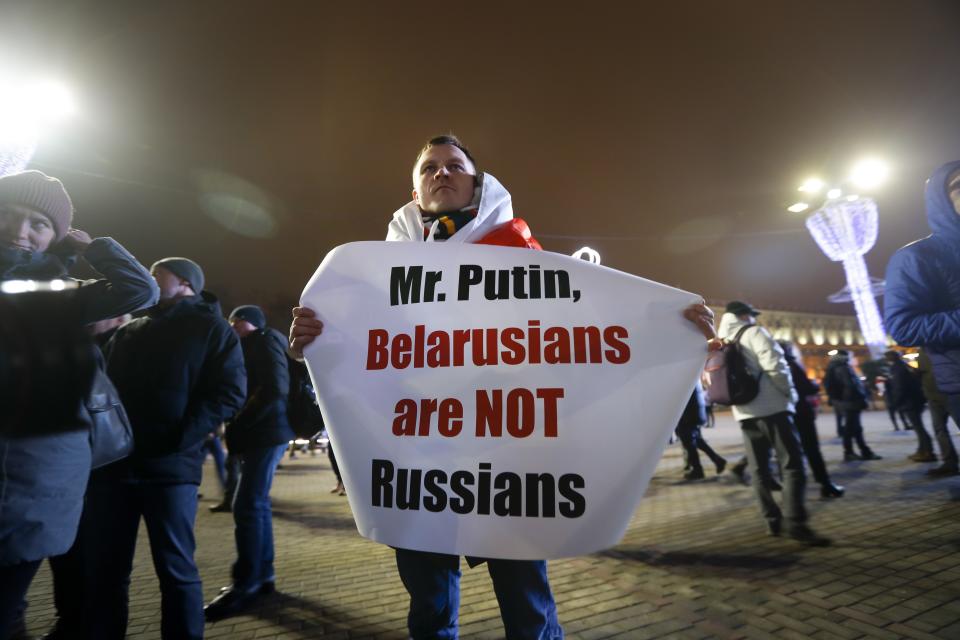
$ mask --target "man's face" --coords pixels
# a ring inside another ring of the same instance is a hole
[[[948,177],[947,184],[947,189],[948,195],[952,202],[956,213],[960,216],[960,170],[957,170]]]
[[[0,244],[7,246],[38,252],[43,252],[48,249],[55,236],[55,231],[51,220],[44,214],[25,206],[14,204],[0,205]]]
[[[460,149],[452,145],[435,145],[427,148],[420,157],[414,171],[414,183],[413,198],[423,213],[438,213],[456,211],[465,207],[471,202],[474,190],[476,170],[472,163]]]
[[[736,317],[743,322],[748,325],[752,325],[756,324],[756,317],[751,314],[743,314]]]
[[[162,266],[153,266],[151,273],[159,286],[160,292],[160,301],[170,301],[180,297],[188,296],[193,294],[192,290],[187,282],[169,270]]]
[[[246,320],[236,317],[232,317],[229,322],[232,328],[238,337],[242,338],[257,330],[257,329],[253,324]]]

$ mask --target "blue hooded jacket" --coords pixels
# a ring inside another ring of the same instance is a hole
[[[935,171],[926,184],[925,197],[928,221],[933,233],[898,250],[891,258],[886,271],[885,320],[892,337],[902,346],[925,346],[932,361],[936,383],[940,391],[947,394],[960,394],[960,216],[955,209],[946,188],[948,177],[960,169],[960,160],[945,164]]]

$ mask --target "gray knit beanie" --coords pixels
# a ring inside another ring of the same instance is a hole
[[[258,306],[252,305],[243,305],[234,309],[230,314],[229,319],[232,320],[235,318],[245,320],[258,329],[262,329],[266,327],[266,319],[264,313]]]
[[[195,294],[199,294],[203,289],[205,281],[202,268],[195,262],[187,258],[181,257],[169,257],[160,260],[154,263],[151,268],[159,266],[163,267],[177,276],[189,282]]]
[[[32,170],[0,177],[0,204],[19,204],[40,211],[51,220],[55,233],[55,242],[62,240],[71,226],[73,214],[73,204],[62,183],[57,179],[35,170]]]

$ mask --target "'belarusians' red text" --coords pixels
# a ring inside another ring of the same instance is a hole
[[[625,327],[615,325],[603,327],[590,326],[566,327],[557,326],[541,327],[539,320],[530,320],[526,327],[485,328],[427,331],[425,325],[416,325],[413,334],[399,333],[392,335],[384,329],[371,329],[368,335],[367,370],[422,368],[459,367],[469,363],[475,366],[517,365],[524,364],[624,364],[630,360],[629,334]]]

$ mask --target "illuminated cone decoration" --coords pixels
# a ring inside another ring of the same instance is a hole
[[[886,349],[886,335],[863,256],[874,246],[878,232],[878,213],[876,205],[872,199],[861,197],[855,200],[831,200],[807,218],[806,225],[817,244],[829,259],[843,264],[851,297],[854,304],[861,330],[873,358],[880,358]]]

